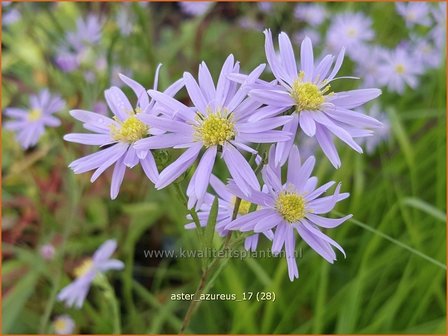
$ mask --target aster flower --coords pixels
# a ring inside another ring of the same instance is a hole
[[[358,77],[362,77],[362,87],[371,87],[380,86],[380,69],[382,65],[387,54],[387,50],[379,46],[375,45],[365,45],[358,48],[352,57],[356,64],[355,69],[355,73]]]
[[[417,25],[430,26],[431,22],[429,14],[430,14],[430,8],[428,4],[424,2],[401,2],[394,4],[396,5],[396,9],[399,15],[403,17],[408,27],[413,27],[411,26]]]
[[[68,33],[66,37],[68,42],[71,46],[77,50],[79,50],[89,45],[93,45],[99,42],[101,38],[102,24],[98,16],[92,15],[88,15],[85,19],[81,17],[78,18],[76,24],[76,30]]]
[[[88,15],[85,20],[82,18],[78,18],[76,25],[76,30],[66,34],[65,42],[57,48],[57,53],[55,60],[56,65],[64,72],[71,72],[79,68],[80,64],[86,61],[89,55],[89,48],[98,43],[101,37],[102,24],[98,17],[92,15]]]
[[[273,73],[280,85],[272,85],[260,84],[252,85],[249,96],[268,106],[277,108],[280,113],[292,109],[292,119],[282,129],[295,135],[290,141],[280,143],[276,146],[275,165],[283,165],[287,158],[298,127],[308,136],[315,137],[326,156],[336,168],[340,167],[341,162],[335,146],[332,140],[334,135],[358,152],[362,153],[362,149],[352,138],[368,136],[372,133],[368,129],[382,126],[377,120],[354,111],[354,109],[375,98],[381,94],[380,89],[362,89],[339,92],[331,92],[330,83],[335,80],[344,58],[344,48],[338,55],[333,67],[334,58],[331,54],[326,56],[315,66],[311,40],[307,38],[302,42],[300,70],[297,69],[294,52],[288,36],[284,33],[279,34],[280,55],[275,52],[270,30],[265,30],[265,48],[268,61]]]
[[[371,41],[374,37],[374,33],[371,27],[372,23],[371,19],[362,13],[356,13],[346,12],[335,16],[328,30],[327,39],[327,46],[330,52],[335,53],[346,47],[347,53],[351,58],[358,48],[367,42]]]
[[[87,259],[77,268],[75,270],[76,279],[70,284],[62,289],[56,298],[60,301],[65,302],[68,307],[74,306],[77,308],[81,308],[90,289],[90,287],[96,276],[109,270],[120,270],[124,268],[123,262],[115,259],[109,259],[116,249],[117,245],[116,240],[108,240],[99,247],[92,257]]]
[[[303,21],[314,27],[321,25],[326,19],[328,14],[324,6],[319,4],[314,4],[312,3],[304,4],[301,3],[296,5],[294,12],[294,16],[298,19]]]
[[[6,129],[16,133],[17,140],[25,150],[37,144],[38,140],[45,131],[45,127],[56,127],[60,125],[60,120],[53,115],[54,113],[59,112],[64,109],[65,103],[60,96],[53,95],[46,89],[35,95],[30,95],[29,102],[30,105],[28,109],[10,107],[5,109],[4,114],[9,117],[16,119],[5,122],[4,127]]]
[[[73,334],[75,326],[75,322],[74,321],[70,316],[66,315],[60,315],[53,320],[52,326],[55,333],[56,334],[64,335]]]
[[[258,2],[257,5],[259,10],[264,13],[269,13],[273,8],[273,4],[274,3],[265,1],[263,2]]]
[[[446,37],[446,24],[447,18],[446,3],[440,2],[435,8],[431,8],[431,12],[435,21],[435,24],[430,33],[431,37],[434,41],[436,46],[439,50],[440,54],[445,51]]]
[[[20,11],[12,6],[10,1],[2,1],[2,26],[6,27],[17,22],[21,19],[21,15]]]
[[[205,63],[201,64],[199,68],[199,84],[190,73],[185,72],[183,77],[187,91],[194,107],[190,108],[180,102],[165,94],[152,90],[148,91],[149,95],[162,106],[174,113],[165,117],[142,116],[142,120],[169,133],[156,137],[140,140],[134,145],[137,150],[145,150],[151,148],[166,148],[171,146],[175,148],[188,148],[179,158],[161,172],[155,187],[159,189],[164,188],[176,179],[190,167],[200,155],[201,148],[205,150],[187,188],[188,202],[188,208],[195,206],[200,207],[204,197],[218,152],[222,150],[222,157],[232,177],[245,193],[250,193],[250,186],[254,187],[259,183],[251,167],[239,150],[256,153],[247,143],[270,143],[288,140],[290,135],[286,132],[279,131],[274,129],[290,120],[289,116],[275,117],[270,117],[258,122],[249,122],[249,116],[257,112],[262,104],[247,98],[245,85],[238,87],[237,83],[229,79],[230,74],[239,72],[239,64],[234,62],[233,55],[229,55],[224,64],[216,86]],[[260,65],[248,76],[247,83],[253,82],[263,71],[265,65]],[[260,111],[268,115],[277,108],[266,107]]]
[[[407,49],[400,46],[393,50],[388,52],[385,56],[385,58],[379,70],[380,76],[380,84],[387,86],[388,90],[399,93],[403,93],[407,84],[410,88],[416,88],[418,84],[418,77],[423,71],[422,66],[411,54]]]
[[[132,32],[135,20],[133,15],[132,14],[130,6],[128,4],[124,4],[119,10],[116,17],[116,22],[119,29],[122,35],[126,37],[130,35]]]
[[[414,37],[411,44],[412,48],[415,52],[416,60],[421,64],[422,70],[437,68],[442,64],[443,56],[443,52],[439,50],[435,44],[428,38],[424,38]]]
[[[349,193],[340,193],[340,183],[332,196],[320,196],[336,183],[329,182],[316,189],[318,179],[310,176],[315,164],[315,157],[309,157],[302,165],[298,149],[295,145],[289,154],[287,176],[286,182],[282,184],[280,170],[274,171],[271,165],[265,166],[262,171],[263,181],[269,192],[268,194],[256,191],[252,192],[249,198],[240,193],[236,185],[230,185],[232,192],[243,199],[258,205],[258,209],[236,219],[225,227],[229,230],[237,230],[244,232],[264,233],[268,230],[274,230],[274,234],[272,246],[272,252],[276,254],[280,253],[284,246],[287,259],[289,277],[291,281],[299,277],[295,256],[295,230],[305,242],[328,262],[333,263],[337,258],[332,246],[336,247],[346,256],[341,246],[322,232],[319,228],[333,228],[340,225],[352,216],[351,215],[335,219],[320,216],[331,211],[338,202],[348,197]]]
[[[150,100],[144,88],[140,84],[124,75],[119,75],[124,83],[130,87],[138,98],[137,105],[134,109],[125,94],[117,87],[112,87],[104,92],[106,101],[114,115],[113,119],[96,113],[82,110],[73,110],[69,113],[75,118],[83,123],[84,128],[97,134],[79,133],[72,133],[64,136],[64,140],[81,144],[99,146],[104,149],[76,160],[68,166],[77,174],[84,173],[92,170],[96,170],[90,179],[92,183],[110,166],[114,165],[110,193],[111,198],[116,199],[125,174],[126,167],[132,168],[140,163],[147,177],[155,184],[158,174],[155,160],[150,150],[139,151],[134,150],[133,143],[145,137],[162,133],[159,129],[149,127],[137,117],[154,114],[155,102]],[[173,95],[182,88],[182,83],[178,81],[166,90],[166,96]],[[157,87],[158,67],[153,88]]]
[[[179,4],[181,8],[184,13],[193,16],[199,16],[205,14],[213,4],[213,2],[205,2],[195,1],[193,2],[179,2]]]

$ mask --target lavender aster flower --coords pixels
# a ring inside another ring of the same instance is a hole
[[[417,25],[429,26],[432,23],[429,16],[430,12],[430,8],[428,4],[424,2],[400,2],[396,4],[396,9],[399,14],[403,17],[405,21],[407,26],[410,27]]]
[[[432,14],[435,21],[435,25],[431,30],[430,34],[440,52],[441,53],[445,51],[446,37],[446,24],[447,18],[446,3],[439,3],[436,7],[431,9]]]
[[[335,16],[328,30],[327,39],[327,47],[331,53],[335,53],[346,47],[347,53],[351,58],[359,47],[373,39],[374,33],[371,27],[372,23],[371,19],[362,13],[355,13],[347,12]]]
[[[100,20],[97,16],[93,15],[89,15],[84,19],[81,17],[77,19],[76,26],[76,30],[73,32],[69,32],[66,37],[69,44],[77,50],[81,49],[88,45],[92,45],[98,43],[101,38],[102,24]]]
[[[77,308],[81,308],[88,293],[91,285],[95,278],[100,274],[110,270],[120,270],[124,268],[123,262],[115,259],[109,259],[116,249],[117,245],[116,240],[108,240],[99,247],[92,257],[87,259],[77,268],[75,270],[76,279],[70,284],[62,289],[56,298],[60,301],[65,302],[68,307],[74,306]]]
[[[355,74],[363,79],[362,83],[362,87],[371,87],[380,86],[380,77],[381,75],[380,70],[385,58],[388,52],[383,48],[379,46],[364,45],[364,46],[358,48],[352,57],[356,64],[355,69]]]
[[[294,16],[298,19],[303,21],[314,27],[321,25],[327,17],[327,12],[324,6],[317,4],[310,3],[306,4],[297,4],[294,11]]]
[[[123,5],[119,10],[117,14],[116,20],[117,26],[118,26],[120,31],[123,36],[129,36],[132,32],[135,20],[133,15],[132,14],[131,9],[126,3],[124,7]]]
[[[110,194],[112,199],[116,198],[123,180],[126,168],[134,168],[139,162],[147,176],[154,184],[157,179],[158,173],[155,161],[151,151],[146,150],[139,152],[134,149],[133,144],[144,137],[162,133],[159,129],[150,127],[141,121],[138,116],[154,114],[155,101],[150,101],[145,89],[140,84],[121,74],[122,81],[130,87],[138,98],[137,105],[134,109],[126,96],[118,87],[112,87],[105,91],[105,98],[114,115],[113,119],[96,113],[82,110],[73,110],[69,113],[75,118],[83,122],[84,128],[97,134],[75,133],[65,135],[64,140],[87,145],[93,145],[107,148],[74,161],[68,166],[77,174],[84,173],[91,170],[96,170],[90,179],[92,183],[110,166],[114,165]],[[167,95],[175,94],[183,85],[178,81],[167,89]],[[154,87],[157,87],[158,68],[156,72]]]
[[[273,3],[271,2],[264,1],[262,2],[258,2],[257,5],[260,11],[264,13],[269,13],[273,8]]]
[[[243,150],[251,153],[255,152],[247,143],[270,143],[289,140],[290,135],[286,132],[279,131],[274,129],[287,122],[292,118],[287,116],[279,117],[269,117],[258,122],[249,122],[250,115],[257,112],[262,104],[247,98],[245,85],[238,87],[237,83],[227,78],[230,74],[239,72],[239,64],[234,62],[233,54],[225,60],[216,88],[205,62],[199,66],[199,84],[190,73],[185,72],[183,77],[187,91],[194,106],[190,108],[165,94],[152,90],[148,91],[149,95],[168,110],[173,111],[173,115],[163,118],[145,115],[141,119],[170,133],[138,141],[135,145],[135,149],[142,150],[153,148],[164,148],[172,146],[176,148],[188,148],[178,159],[162,171],[156,184],[156,188],[160,189],[165,187],[175,180],[191,166],[199,156],[201,149],[206,149],[190,182],[187,191],[189,208],[195,206],[200,207],[208,185],[218,150],[222,150],[222,157],[232,177],[245,193],[250,193],[250,187],[254,188],[259,183],[251,167],[239,151]],[[265,65],[260,65],[248,76],[247,83],[253,82],[263,71]],[[267,107],[261,111],[267,114],[276,112],[276,108]]]
[[[292,119],[283,127],[284,131],[295,134],[299,126],[307,136],[316,138],[324,153],[336,168],[340,167],[341,162],[335,146],[332,140],[334,135],[358,152],[362,153],[362,149],[352,138],[369,136],[372,132],[367,129],[382,126],[377,120],[352,110],[377,97],[382,93],[379,89],[361,89],[335,93],[330,91],[330,83],[335,79],[344,59],[344,48],[339,54],[333,67],[334,58],[331,54],[326,56],[315,66],[311,40],[307,38],[302,42],[300,72],[297,68],[294,52],[288,36],[284,33],[279,34],[280,55],[275,52],[270,30],[265,30],[266,39],[265,48],[268,61],[273,73],[280,85],[270,85],[262,84],[256,85],[250,90],[249,95],[263,104],[277,108],[281,113],[293,108]],[[279,143],[276,147],[275,161],[277,165],[283,165],[287,158],[291,147],[294,141],[294,136],[290,141]]]
[[[53,329],[56,334],[64,335],[73,334],[75,326],[75,322],[74,321],[70,316],[66,315],[61,315],[57,317],[56,318],[52,324]]]
[[[265,166],[262,173],[263,181],[269,190],[268,194],[254,191],[249,198],[240,193],[236,185],[230,186],[233,193],[252,203],[257,204],[260,208],[231,222],[225,229],[247,232],[262,233],[268,230],[274,230],[274,235],[272,247],[272,252],[276,254],[280,253],[284,246],[287,258],[289,278],[292,281],[299,276],[295,256],[295,230],[304,241],[327,261],[333,263],[337,258],[332,246],[336,247],[346,256],[341,246],[322,232],[319,228],[333,228],[340,225],[352,216],[350,215],[336,219],[327,218],[320,215],[330,212],[338,202],[348,197],[349,193],[340,193],[340,183],[336,188],[335,193],[330,196],[322,197],[321,195],[333,186],[335,182],[329,182],[316,189],[317,178],[311,176],[315,163],[314,157],[308,158],[302,165],[298,149],[295,145],[289,154],[287,176],[286,183],[282,183],[279,171],[274,171],[271,166]]]
[[[199,16],[205,14],[213,4],[213,2],[207,2],[193,1],[191,2],[179,2],[179,4],[181,8],[184,13],[193,16]]]
[[[15,132],[18,141],[25,150],[37,144],[38,140],[45,131],[45,127],[56,127],[60,125],[60,120],[53,115],[54,113],[59,112],[65,107],[65,103],[60,96],[50,94],[49,90],[42,90],[39,94],[30,96],[29,103],[30,105],[29,109],[17,108],[10,107],[5,109],[5,115],[15,119],[5,122],[4,127],[8,130]]]
[[[55,62],[58,67],[64,72],[72,72],[78,68],[80,63],[78,55],[74,53],[69,51],[64,47],[63,48],[59,48],[59,49],[55,58]]]
[[[66,34],[66,40],[64,44],[58,47],[55,62],[60,69],[65,72],[71,72],[77,69],[83,61],[84,63],[88,55],[89,57],[89,48],[99,42],[101,35],[102,25],[98,17],[89,14],[86,19],[78,18],[76,25],[76,30]]]
[[[21,19],[21,15],[20,11],[12,6],[10,1],[3,1],[2,4],[2,26],[8,26],[17,22]]]
[[[422,71],[429,69],[438,68],[442,63],[443,58],[442,51],[438,50],[437,46],[429,39],[425,38],[414,38],[412,41],[412,48],[415,52],[416,60],[421,63]]]
[[[132,71],[128,69],[124,69],[119,65],[114,65],[112,68],[110,79],[113,86],[122,87],[123,85],[123,83],[120,79],[120,74],[124,75],[128,77],[132,77]]]
[[[416,60],[404,47],[398,47],[394,50],[389,52],[385,55],[385,59],[379,70],[380,74],[380,83],[387,86],[390,91],[400,93],[404,92],[406,85],[412,88],[418,87],[418,77],[423,71],[421,63]]]

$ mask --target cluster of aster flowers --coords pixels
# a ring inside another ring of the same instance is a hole
[[[88,62],[88,58],[92,56],[91,53],[93,45],[94,46],[98,43],[101,38],[102,23],[96,15],[90,15],[85,19],[79,18],[76,23],[76,30],[67,33],[64,40],[64,43],[59,46],[55,60],[56,65],[64,72],[72,72],[80,67],[81,64]]]
[[[305,33],[316,41],[323,38],[326,51],[334,53],[343,47],[347,48],[347,54],[356,65],[355,74],[363,77],[365,85],[372,85],[385,88],[389,91],[402,94],[407,86],[414,89],[418,86],[420,76],[430,69],[437,68],[442,65],[445,39],[446,15],[446,8],[443,3],[435,4],[430,4],[422,2],[396,3],[396,11],[403,19],[409,35],[407,40],[402,40],[396,47],[391,49],[373,43],[375,36],[371,18],[361,12],[341,12],[330,16],[325,7],[318,4],[298,4],[295,11],[296,18],[307,25],[297,36],[301,37]],[[327,26],[325,37],[320,32],[323,25]]]
[[[100,43],[103,33],[104,20],[95,14],[90,14],[85,18],[79,17],[76,22],[76,29],[66,33],[64,40],[57,48],[55,54],[54,61],[57,67],[62,71],[66,73],[82,73],[84,81],[91,83],[97,79],[106,75],[110,72],[111,81],[118,86],[122,84],[116,80],[119,73],[126,73],[130,75],[130,71],[117,64],[111,65],[108,70],[107,52]],[[123,10],[117,13],[116,21],[118,30],[123,37],[127,37],[132,33],[134,21],[132,13],[127,5]]]
[[[300,62],[297,62],[291,41],[285,32],[278,35],[279,51],[275,50],[271,30],[265,30],[265,52],[274,80],[268,82],[260,78],[265,68],[265,63],[260,65],[247,74],[240,73],[240,65],[231,54],[223,64],[218,80],[214,80],[205,62],[199,65],[197,79],[189,71],[162,92],[158,88],[159,65],[156,72],[153,88],[148,90],[128,76],[120,75],[121,80],[134,92],[138,102],[134,105],[116,85],[105,91],[105,97],[113,117],[82,110],[73,110],[69,113],[83,124],[84,128],[93,133],[70,133],[63,138],[67,141],[99,147],[99,151],[71,162],[70,167],[77,174],[93,170],[92,183],[107,169],[113,166],[110,194],[112,199],[117,197],[127,169],[139,164],[156,189],[164,189],[194,166],[186,191],[188,199],[187,207],[198,214],[199,223],[187,224],[187,228],[207,225],[214,197],[209,191],[209,185],[215,191],[219,206],[215,229],[222,236],[230,235],[230,231],[251,232],[244,245],[249,249],[256,249],[260,233],[272,241],[272,251],[277,254],[285,247],[290,280],[298,277],[298,269],[294,258],[295,232],[312,248],[331,263],[337,258],[332,246],[343,251],[339,245],[322,232],[320,228],[333,228],[343,223],[349,216],[337,219],[323,217],[340,201],[348,197],[348,193],[341,193],[339,183],[332,195],[322,196],[336,182],[328,182],[319,187],[312,171],[315,164],[315,157],[301,158],[295,142],[299,133],[315,139],[334,167],[339,168],[341,164],[335,142],[340,141],[361,154],[362,150],[355,140],[371,136],[373,130],[382,126],[379,121],[360,112],[359,107],[381,95],[381,90],[374,88],[332,92],[331,82],[342,77],[336,77],[343,62],[345,51],[341,50],[337,56],[327,55],[318,62],[314,60],[312,43],[308,37],[303,40],[300,50]],[[159,172],[154,151],[178,148],[183,153]],[[224,163],[230,176],[226,184],[212,173],[218,160]],[[177,96],[181,89],[185,89],[191,103],[186,105]],[[261,144],[271,145],[267,161],[259,150]],[[61,292],[61,299],[70,300],[71,289]],[[287,178],[283,181],[281,173],[283,166],[287,171]],[[238,209],[236,219],[232,214]]]
[[[294,35],[294,40],[301,40],[306,36],[310,37],[317,43],[321,42],[327,52],[334,53],[343,47],[347,48],[347,55],[354,64],[354,74],[363,78],[362,86],[367,87],[378,87],[392,94],[403,94],[407,88],[416,89],[421,81],[421,77],[431,70],[441,67],[444,59],[446,28],[446,8],[444,3],[433,4],[421,2],[402,2],[395,5],[397,14],[402,17],[408,36],[393,47],[386,47],[375,43],[375,32],[373,28],[371,18],[361,12],[350,11],[340,12],[331,15],[326,8],[320,4],[305,3],[297,4],[294,14],[300,23],[304,24],[301,30]],[[389,137],[390,131],[388,114],[384,112],[385,107],[375,103],[366,113],[373,115],[380,119],[385,126],[381,131],[366,141],[359,141],[359,145],[365,145],[367,153],[373,153],[377,146]]]

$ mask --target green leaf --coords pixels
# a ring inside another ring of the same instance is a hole
[[[403,203],[411,207],[415,208],[424,212],[443,222],[447,221],[446,220],[446,216],[444,212],[418,198],[409,197],[409,198],[404,198]]]
[[[2,333],[6,334],[11,332],[11,330],[20,314],[24,311],[23,309],[28,300],[35,290],[35,286],[38,279],[38,272],[31,272],[17,282],[16,286],[4,296],[4,299],[2,305],[3,316],[2,321]]]

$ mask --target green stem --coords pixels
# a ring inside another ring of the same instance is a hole
[[[196,231],[198,235],[202,249],[205,250],[206,246],[205,240],[200,222],[196,211],[193,207],[193,209],[189,209],[188,212],[191,216],[194,222],[196,227]],[[188,202],[186,197],[181,188],[180,183],[174,183],[177,192],[181,198],[183,202],[185,207],[187,207]],[[203,262],[203,269],[205,269],[205,257],[202,262]]]
[[[113,330],[113,334],[121,334],[121,319],[119,305],[113,288],[107,279],[103,274],[98,274],[94,281],[94,283],[98,285],[102,289],[105,300],[110,304],[112,312],[111,319],[112,317]]]
[[[189,325],[191,321],[191,317],[201,301],[199,299],[201,295],[206,287],[207,281],[210,276],[215,268],[221,260],[219,258],[215,258],[206,268],[203,272],[197,288],[193,297],[193,300],[191,301],[185,316],[181,327],[178,334],[184,334],[185,330]],[[241,198],[236,198],[232,216],[232,220],[234,220],[238,214],[238,210],[241,203]],[[228,250],[231,240],[231,233],[226,236],[226,237],[220,251],[224,251]],[[218,269],[220,272],[223,269]],[[214,274],[215,277],[218,274]]]
[[[181,327],[178,334],[183,334],[190,323],[193,314],[199,305],[200,301],[199,298],[206,288],[208,291],[207,281],[212,274],[215,279],[219,273],[223,270],[223,267],[218,267],[222,260],[220,258],[216,258],[210,262],[206,268],[204,269],[197,288],[188,308]],[[226,237],[221,248],[219,252],[226,251],[231,248],[234,244],[230,244],[232,235],[230,232]],[[234,208],[232,214],[232,221],[236,219],[241,203],[242,199],[237,197],[235,201]],[[252,166],[254,163],[256,158],[256,154],[253,154],[248,163]],[[262,162],[256,169],[256,174],[261,170]],[[258,145],[256,149],[258,153],[259,145]],[[199,229],[201,225],[197,225]],[[225,256],[230,255],[224,253]],[[216,272],[213,271],[217,267]],[[223,259],[226,260],[227,258]]]

